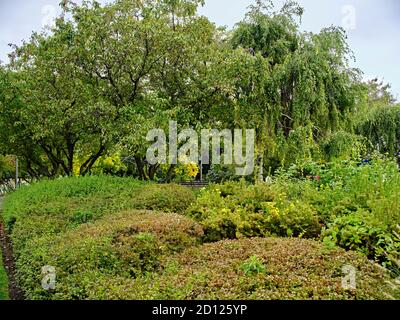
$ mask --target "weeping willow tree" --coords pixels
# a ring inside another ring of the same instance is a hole
[[[321,143],[322,152],[325,161],[329,162],[335,160],[340,160],[355,159],[366,156],[367,150],[368,142],[366,138],[360,135],[359,135],[341,130],[331,134],[326,140]]]
[[[396,105],[390,105],[376,108],[371,111],[367,115],[357,126],[356,131],[361,135],[365,137],[370,141],[372,149],[376,150],[382,153],[387,153],[392,156],[400,151],[400,104]]]
[[[347,43],[345,31],[338,27],[325,28],[319,33],[301,32],[299,28],[304,10],[294,2],[289,0],[280,10],[275,10],[271,1],[256,1],[243,21],[237,24],[230,39],[231,46],[237,50],[242,50],[252,57],[257,65],[254,71],[236,83],[240,110],[234,114],[242,121],[256,125],[260,155],[265,158],[264,166],[266,170],[277,165],[284,165],[320,156],[320,152],[328,149],[319,147],[325,141],[336,131],[352,131],[352,115],[356,109],[357,98],[362,92],[360,71],[349,66],[349,61],[354,57]]]

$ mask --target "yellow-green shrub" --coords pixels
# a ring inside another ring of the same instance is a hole
[[[266,184],[259,184],[247,186],[242,183],[238,184],[229,183],[221,186],[214,186],[200,194],[196,202],[187,210],[187,214],[200,222],[204,228],[206,241],[217,241],[223,239],[233,239],[243,237],[256,237],[273,235],[278,236],[289,236],[315,238],[320,235],[321,227],[318,217],[312,206],[298,201],[290,201],[285,193]]]
[[[172,212],[181,213],[185,211],[192,203],[196,201],[196,198],[194,194],[189,188],[172,184],[167,185],[150,185],[142,190],[134,199],[134,204],[135,208],[141,209],[156,210],[160,210],[168,212]]]

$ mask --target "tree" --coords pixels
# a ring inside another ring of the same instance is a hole
[[[81,162],[80,174],[87,174],[100,156],[119,144],[125,152],[133,152],[141,178],[153,178],[156,168],[150,167],[148,174],[144,170],[147,165],[144,160],[145,150],[144,139],[148,130],[169,123],[164,120],[173,117],[181,121],[183,125],[194,124],[207,114],[205,106],[212,105],[212,100],[218,91],[218,76],[209,73],[214,60],[216,27],[206,19],[195,14],[197,7],[202,1],[195,0],[179,1],[135,1],[121,0],[102,7],[95,1],[86,1],[80,6],[64,3],[64,10],[72,15],[71,19],[60,18],[50,34],[33,34],[30,40],[20,47],[15,47],[12,62],[9,67],[12,91],[17,92],[20,106],[15,114],[23,128],[17,134],[30,140],[30,145],[38,147],[39,154],[44,155],[51,168],[45,174],[51,176],[59,174],[71,175],[76,162]],[[9,106],[6,100],[3,105],[5,113]],[[11,131],[16,135],[17,129],[14,125]]]
[[[237,24],[230,41],[233,48],[242,48],[258,62],[261,56],[267,63],[259,63],[253,74],[248,76],[245,82],[238,83],[237,92],[241,93],[238,99],[243,107],[239,117],[243,121],[248,121],[251,117],[258,128],[260,141],[261,159],[265,152],[268,156],[267,167],[277,163],[285,164],[286,145],[288,140],[294,138],[294,131],[311,128],[310,134],[295,135],[303,140],[296,144],[304,144],[318,144],[332,132],[349,127],[349,119],[354,110],[360,90],[360,71],[350,68],[348,62],[351,57],[351,52],[346,42],[346,36],[342,28],[332,27],[324,29],[318,34],[299,32],[299,23],[304,10],[294,2],[289,0],[280,10],[273,10],[272,2],[257,1],[257,5],[251,8],[244,21]]]

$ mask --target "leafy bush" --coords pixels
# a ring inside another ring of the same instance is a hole
[[[131,199],[147,184],[128,178],[121,178],[106,176],[89,176],[85,177],[62,178],[55,180],[43,181],[26,186],[21,187],[18,191],[10,194],[5,198],[3,214],[4,219],[9,229],[11,229],[16,221],[34,216],[46,216],[49,220],[55,217],[67,220],[72,224],[74,224],[81,219],[85,221],[91,219],[96,219],[109,212],[117,212],[135,207]]]
[[[393,231],[399,223],[400,176],[392,162],[382,159],[376,159],[367,165],[345,162],[322,166],[311,163],[282,174],[267,183],[247,184],[243,181],[214,185],[199,191],[197,201],[191,189],[174,185],[154,185],[127,179],[107,177],[68,178],[34,184],[9,195],[4,203],[4,214],[14,245],[18,278],[28,298],[37,299],[277,299],[362,299],[383,298],[383,283],[386,279],[383,272],[358,254],[339,250],[337,246],[356,251],[388,267],[395,267],[399,259],[399,239]],[[342,266],[349,263],[356,267],[362,279],[355,292],[341,291],[338,283]],[[56,266],[57,284],[55,291],[45,291],[40,285],[42,277],[41,268],[46,265]],[[324,244],[300,239],[254,239],[273,236],[286,237],[320,238],[323,225]],[[176,213],[163,213],[133,210],[137,207]],[[218,241],[225,239],[236,240],[197,246],[202,241]],[[175,214],[184,212],[188,217]],[[308,178],[318,175],[320,179]]]
[[[83,285],[77,274],[87,270],[92,270],[97,274],[128,274],[133,277],[139,274],[152,271],[158,267],[160,257],[168,252],[175,252],[196,243],[202,234],[201,228],[189,219],[173,214],[166,215],[128,214],[119,217],[114,213],[143,207],[164,208],[168,211],[183,211],[195,197],[189,189],[173,185],[158,186],[137,181],[132,179],[104,176],[80,178],[65,178],[52,181],[45,181],[26,186],[7,196],[5,200],[3,216],[6,222],[13,241],[19,280],[30,298],[54,298],[54,292],[44,292],[40,285],[41,277],[41,268],[46,265],[56,266],[61,288],[70,289],[70,298],[85,297],[85,291],[79,286]],[[123,224],[135,226],[135,233]],[[108,229],[114,227],[118,230]]]
[[[233,239],[243,237],[254,237],[274,235],[279,236],[291,236],[311,238],[320,236],[321,227],[317,216],[312,207],[299,201],[290,201],[285,193],[268,185],[263,183],[247,186],[243,182],[236,184],[231,182],[224,185],[212,187],[202,192],[195,203],[188,209],[187,214],[200,222],[204,228],[206,241],[217,241],[223,239]]]
[[[337,159],[345,160],[348,159],[353,159],[361,155],[366,153],[366,142],[364,137],[360,136],[344,131],[338,131],[332,133],[322,144],[322,148],[324,152],[325,157],[330,161]]]
[[[320,220],[326,228],[323,237],[326,241],[340,246],[346,249],[356,250],[381,263],[385,266],[393,265],[392,257],[398,257],[400,250],[393,232],[400,223],[400,205],[399,201],[400,189],[400,175],[396,162],[375,155],[370,160],[361,162],[350,161],[336,162],[324,165],[308,164],[290,171],[291,179],[283,174],[274,182],[274,188],[283,188],[292,200],[297,199],[312,206],[317,212]],[[305,175],[320,176],[320,180],[302,180],[298,178]]]
[[[362,253],[372,260],[383,263],[383,265],[391,267],[392,261],[389,259],[388,254],[400,252],[400,241],[396,240],[393,234],[389,232],[387,227],[369,213],[361,210],[351,214],[338,217],[331,223],[323,233],[324,242],[335,244],[345,249],[357,251]]]
[[[251,276],[255,274],[261,274],[266,272],[266,268],[262,261],[258,260],[260,259],[255,255],[254,255],[250,257],[250,258],[240,265],[240,270],[243,271],[246,276]]]
[[[233,181],[241,179],[239,178],[241,177],[236,174],[236,167],[233,165],[211,165],[209,170],[207,173],[206,177],[207,181],[209,181],[213,183],[223,183],[229,181]]]
[[[57,236],[46,236],[27,242],[26,246],[17,252],[17,275],[26,293],[27,297],[32,299],[53,298],[60,295],[72,299],[86,299],[87,295],[78,276],[88,270],[110,276],[120,276],[128,278],[135,278],[143,274],[156,271],[159,267],[162,256],[181,251],[185,248],[198,244],[203,230],[193,221],[180,215],[142,211],[130,211],[122,213],[110,215],[92,224],[86,224]],[[56,267],[57,277],[57,287],[55,291],[50,293],[41,288],[41,266],[50,265]]]
[[[181,253],[170,257],[163,262],[164,267],[160,273],[129,279],[120,276],[114,277],[101,277],[86,285],[91,299],[116,299],[197,300],[201,299],[230,300],[271,300],[282,299],[286,300],[355,299],[386,299],[395,294],[390,286],[384,282],[390,280],[383,270],[359,254],[345,251],[341,249],[325,250],[324,245],[316,241],[301,239],[283,239],[276,238],[228,240],[187,249]],[[342,287],[343,271],[344,265],[352,265],[357,271],[357,290],[347,290]],[[93,273],[88,271],[82,277],[93,277]]]
[[[134,204],[135,208],[141,209],[158,210],[162,210],[168,212],[175,212],[180,213],[185,211],[192,203],[196,201],[196,198],[193,192],[188,188],[177,185],[171,184],[169,185],[152,185],[144,189],[141,193],[136,196],[134,200]]]

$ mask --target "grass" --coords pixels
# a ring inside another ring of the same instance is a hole
[[[8,280],[6,272],[4,268],[1,249],[0,247],[0,300],[8,300]]]

